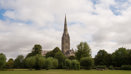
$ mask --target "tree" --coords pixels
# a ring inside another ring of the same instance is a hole
[[[14,61],[11,57],[6,64],[6,67],[10,69],[14,67]]]
[[[45,67],[47,70],[52,68],[53,64],[52,66],[52,59],[54,59],[50,57],[48,58],[47,58],[45,63]]]
[[[27,55],[26,58],[32,56],[34,56],[38,54],[41,55],[42,50],[42,46],[38,44],[35,44],[32,50],[32,52]]]
[[[72,65],[71,60],[67,59],[66,59],[65,62],[65,68],[67,69],[71,69],[71,63]]]
[[[80,63],[81,67],[85,69],[91,69],[93,67],[94,63],[93,59],[89,57],[83,57],[82,59],[81,57]]]
[[[99,50],[97,54],[94,59],[95,61],[95,65],[103,65],[110,66],[111,64],[111,60],[112,62],[111,57],[110,53],[109,55],[105,50]]]
[[[59,48],[57,47],[55,48],[51,51],[46,54],[46,57],[54,57],[57,52],[61,52]]]
[[[127,63],[127,56],[128,54],[126,48],[122,48],[124,47],[120,48],[117,48],[119,49],[115,51],[112,55],[112,62],[114,66],[119,67],[122,65],[128,64]]]
[[[36,62],[36,60],[35,56],[31,56],[33,57],[29,57],[25,59],[25,63],[27,67],[31,69],[35,66]]]
[[[75,70],[79,70],[80,69],[80,65],[79,61],[75,60],[72,60],[71,63],[71,68]]]
[[[0,53],[0,69],[1,69],[5,66],[6,62],[6,56],[2,53]]]
[[[77,51],[75,54],[75,55],[77,59],[78,60],[79,60],[83,57],[90,57],[91,56],[90,52],[91,54],[91,50],[89,46],[86,42],[80,42],[80,43],[77,47],[78,50]]]
[[[38,44],[34,45],[34,46],[32,50],[32,52],[34,55],[38,55],[37,54],[41,55],[42,50],[42,46]]]
[[[58,60],[51,57],[50,57],[46,59],[45,63],[44,68],[48,70],[49,69],[56,69],[58,66]]]
[[[54,58],[58,59],[58,66],[59,68],[63,68],[63,65],[66,58],[62,52],[61,51],[56,53]]]
[[[75,56],[69,56],[68,59],[73,60],[77,59],[76,58]]]
[[[52,51],[48,51],[50,52],[47,52],[45,56],[46,56],[46,58],[50,57],[54,57],[53,53],[54,54]]]
[[[59,48],[60,47],[55,47],[52,52],[54,53],[54,57],[57,52],[61,52]]]
[[[24,66],[24,56],[22,55],[20,55],[15,59],[14,63],[14,67],[17,68],[23,68]]]
[[[130,65],[131,65],[131,49],[128,49],[127,52],[127,64]]]
[[[52,68],[54,69],[58,68],[58,60],[53,58],[52,62],[53,66]]]
[[[36,55],[35,57],[36,61],[35,65],[35,69],[42,69],[44,65],[46,60],[45,59],[44,57],[40,55]]]

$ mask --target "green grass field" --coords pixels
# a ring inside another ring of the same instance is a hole
[[[131,71],[117,70],[106,70],[102,71],[92,70],[77,70],[79,71],[71,70],[37,70],[39,71],[35,70],[31,70],[33,71],[27,70],[16,70],[12,71],[0,71],[0,74],[131,74]]]

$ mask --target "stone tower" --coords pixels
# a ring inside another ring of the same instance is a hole
[[[66,15],[65,15],[64,28],[64,30],[62,38],[62,51],[65,56],[68,56],[68,53],[67,53],[70,49],[70,35],[69,37],[67,26]]]

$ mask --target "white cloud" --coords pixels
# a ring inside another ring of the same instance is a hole
[[[6,10],[3,16],[6,17],[6,20],[0,20],[0,52],[4,52],[7,56],[8,58],[13,57],[13,58],[20,54],[26,55],[29,51],[30,52],[34,44],[40,44],[43,46],[43,50],[50,50],[57,46],[61,47],[61,37],[63,32],[64,16],[66,12],[67,17],[69,32],[71,39],[71,48],[72,48],[76,49],[76,45],[81,41],[87,41],[90,46],[92,49],[92,56],[96,55],[97,51],[100,49],[104,49],[111,53],[111,52],[115,51],[118,47],[125,46],[123,47],[131,48],[130,45],[131,41],[130,36],[131,31],[130,28],[131,10],[131,6],[129,2],[126,2],[122,4],[121,5],[114,0],[99,0],[99,3],[95,4],[92,3],[91,0],[54,0],[56,1],[48,0],[0,0],[0,9],[4,9]],[[114,12],[110,7],[112,5],[117,8],[121,8],[122,9],[118,11],[122,14],[120,15],[115,15]]]

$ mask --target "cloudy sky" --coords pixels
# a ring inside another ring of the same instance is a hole
[[[34,44],[41,44],[43,48],[43,50],[51,50],[57,46],[61,48],[61,39],[63,31],[65,12],[67,16],[67,18],[68,28],[70,36],[71,44],[71,48],[76,49],[76,46],[82,41],[86,41],[90,46],[92,50],[92,56],[94,57],[100,49],[104,49],[108,52],[110,53],[114,52],[117,48],[122,47],[131,48],[131,0],[0,0],[0,53],[5,53],[8,58],[14,58],[18,55],[23,54],[21,55],[25,55],[30,52]]]

